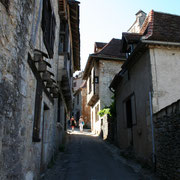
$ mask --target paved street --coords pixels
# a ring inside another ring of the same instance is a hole
[[[122,162],[121,158],[117,157],[116,153],[113,153],[111,148],[98,137],[93,136],[92,134],[88,132],[81,133],[78,131],[74,131],[72,134],[70,130],[68,134],[66,148],[64,153],[60,153],[54,166],[46,172],[44,179],[47,180],[138,180],[143,179],[139,174],[135,173],[133,169],[126,164]]]

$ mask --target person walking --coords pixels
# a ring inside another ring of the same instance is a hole
[[[83,132],[83,128],[84,124],[83,116],[80,116],[79,123],[80,132]]]
[[[76,122],[73,116],[72,116],[70,120],[70,124],[71,124],[72,131],[74,131],[74,128],[76,124]]]

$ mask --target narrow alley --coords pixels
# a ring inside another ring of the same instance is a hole
[[[122,180],[137,180],[144,179],[139,173],[135,173],[133,169],[122,162],[121,158],[118,158],[116,153],[113,153],[112,148],[104,142],[97,136],[93,136],[91,132],[85,132],[81,133],[76,130],[73,132],[69,131],[69,133],[67,136],[67,140],[66,147],[64,152],[59,154],[55,163],[53,167],[48,170],[42,179],[45,180]]]

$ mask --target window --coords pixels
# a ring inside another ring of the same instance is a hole
[[[35,103],[35,112],[34,117],[33,132],[33,142],[40,142],[40,137],[39,139],[40,131],[40,126],[41,114],[42,98],[42,92],[43,88],[41,83],[38,80],[37,82],[36,92]]]
[[[89,95],[91,92],[92,88],[91,85],[92,87],[91,83],[92,85],[91,75],[90,73],[89,80]]]
[[[98,76],[95,76],[94,80],[97,85],[99,83],[99,79]]]
[[[136,119],[136,112],[135,99],[135,95],[133,94],[127,98],[124,102],[124,115],[126,122],[126,127],[128,128],[132,128],[132,126],[137,124]]]
[[[42,23],[41,25],[43,33],[43,40],[49,56],[51,58],[53,58],[54,50],[55,31],[56,23],[54,12],[52,10],[51,5],[49,0],[45,0],[47,1],[43,1],[43,5],[42,18]]]
[[[68,33],[69,35],[68,25],[67,21],[61,20],[60,25],[60,36],[59,40],[60,38],[59,45],[59,54],[64,53],[62,52],[67,52],[68,50]]]
[[[126,102],[126,116],[127,124],[127,128],[131,128],[132,126],[132,110],[131,103],[131,99],[128,99]]]

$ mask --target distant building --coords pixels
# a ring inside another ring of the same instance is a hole
[[[82,115],[85,123],[85,127],[87,128],[91,128],[91,113],[90,106],[88,106],[87,101],[87,83],[86,81],[82,84],[81,89],[82,105]]]
[[[82,76],[83,76],[83,72],[81,72],[73,78],[73,92],[74,90],[73,99],[73,109],[72,114],[74,117],[77,122],[82,114],[82,100],[81,91],[81,87],[83,83]]]
[[[146,18],[146,13],[144,11],[140,10],[134,15],[136,15],[136,19],[132,26],[129,28],[127,32],[132,33],[139,33],[144,22]]]
[[[91,110],[91,127],[92,131],[98,134],[100,134],[101,130],[101,120],[98,114],[98,112],[106,106],[110,105],[112,101],[111,96],[112,98],[113,94],[109,89],[108,87],[114,76],[121,68],[121,67],[125,60],[125,55],[121,53],[120,52],[121,44],[121,40],[119,39],[113,39],[108,43],[95,43],[95,52],[89,56],[84,72],[83,79],[86,80],[87,86],[87,105],[89,105]]]
[[[80,72],[79,74],[74,77],[73,84],[74,93],[73,108],[72,114],[75,118],[78,123],[80,116],[84,116],[83,117],[85,123],[85,127],[87,128],[89,128],[91,127],[90,116],[90,108],[87,104],[87,86],[86,82],[82,79],[83,75],[83,72]]]

